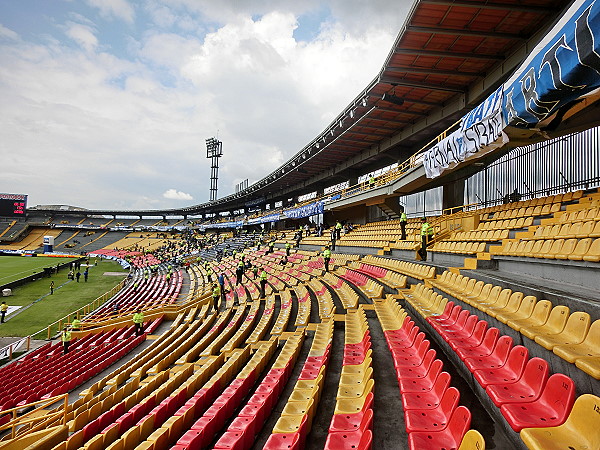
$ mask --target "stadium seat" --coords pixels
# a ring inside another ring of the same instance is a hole
[[[519,330],[520,333],[533,340],[540,334],[551,334],[560,333],[565,327],[569,314],[569,307],[564,305],[556,305],[551,311],[546,322],[541,325],[524,325]]]
[[[557,373],[549,377],[539,397],[535,401],[524,403],[506,403],[501,406],[501,412],[506,419],[513,430],[519,432],[522,428],[527,428],[545,426],[556,426],[562,424],[566,419],[570,411],[574,401],[575,389],[574,383],[572,379],[562,374]]]
[[[577,450],[600,449],[600,398],[590,394],[584,394],[576,399],[569,415],[564,423],[558,426],[538,428],[523,428],[520,432],[520,437],[530,450],[560,450],[564,449]]]
[[[573,313],[569,316],[563,329],[557,333],[539,334],[535,336],[535,342],[541,345],[548,350],[552,350],[555,345],[571,345],[580,344],[585,338],[590,326],[590,315],[585,312],[578,311]]]
[[[473,372],[475,378],[484,389],[489,385],[507,384],[516,382],[522,375],[528,360],[528,351],[526,347],[518,345],[511,348],[511,349],[506,362],[501,368],[480,369]]]
[[[404,392],[401,397],[404,410],[419,409],[427,409],[434,408],[438,406],[444,393],[449,386],[451,376],[446,372],[442,372],[436,379],[432,388],[430,391],[418,392]]]
[[[419,409],[414,409],[405,411],[405,424],[407,432],[411,433],[418,431],[438,431],[443,429],[447,426],[453,412],[457,407],[460,396],[459,391],[453,387],[448,387],[443,394],[439,405],[433,408]]]
[[[532,312],[529,316],[522,318],[509,319],[506,324],[517,331],[520,331],[521,327],[532,326],[540,326],[544,324],[548,319],[552,306],[551,302],[547,300],[539,300],[535,305]]]
[[[509,336],[504,335],[499,338],[492,352],[488,356],[473,357],[469,357],[463,360],[471,372],[472,372],[478,369],[496,369],[503,366],[506,362],[510,351],[513,345],[513,339]]]
[[[458,449],[459,450],[485,450],[485,441],[482,435],[477,430],[471,429],[466,432]]]
[[[591,324],[583,341],[577,344],[561,344],[555,345],[551,350],[560,357],[571,363],[575,363],[577,358],[586,357],[600,357],[600,318]]]
[[[541,358],[536,357],[529,359],[527,363],[520,379],[515,382],[507,384],[490,384],[485,388],[489,396],[496,405],[500,406],[505,403],[511,403],[530,402],[536,400],[540,395],[548,378],[549,368],[548,362]]]
[[[448,423],[447,427],[440,431],[428,432],[416,432],[410,433],[408,438],[409,448],[412,450],[433,450],[458,448],[464,436],[470,425],[471,419],[471,413],[465,406],[458,406],[454,411]]]

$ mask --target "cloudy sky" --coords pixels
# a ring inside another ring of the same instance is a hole
[[[65,204],[94,208],[172,208],[208,201],[210,168],[204,140],[215,135],[223,142],[224,156],[220,159],[219,197],[235,192],[235,185],[248,178],[251,184],[279,166],[316,136],[376,76],[413,2],[405,0],[0,0],[0,192],[29,194],[29,204]]]

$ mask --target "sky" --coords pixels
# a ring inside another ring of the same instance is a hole
[[[281,165],[318,135],[377,75],[413,3],[409,0],[0,0],[0,192],[28,194],[28,205],[63,204],[95,209],[159,209],[194,205],[209,201],[210,160],[206,158],[205,140],[214,136],[223,142],[223,156],[219,162],[218,198],[235,192],[235,185],[248,178],[250,185]]]

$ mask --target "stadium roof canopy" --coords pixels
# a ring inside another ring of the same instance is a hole
[[[179,209],[155,211],[92,211],[99,214],[190,215],[238,209],[254,199],[278,200],[324,188],[392,163],[403,161],[457,121],[501,84],[519,64],[566,7],[564,0],[420,0],[414,4],[379,74],[336,118],[328,127],[281,167],[244,190],[209,203]]]

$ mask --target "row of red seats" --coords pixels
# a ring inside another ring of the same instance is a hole
[[[460,395],[457,389],[450,386],[450,373],[442,372],[443,362],[436,358],[435,350],[429,348],[429,341],[425,339],[425,335],[407,314],[398,329],[384,329],[384,334],[393,358],[404,408],[406,429],[409,436],[408,441],[410,449],[418,450],[448,448],[458,448],[470,425],[471,413],[467,407],[458,405]]]
[[[548,376],[549,370],[548,363],[542,358],[529,358],[528,349],[521,345],[514,345],[511,337],[506,335],[500,336],[496,328],[487,328],[488,323],[449,301],[442,315],[428,317],[427,320],[463,361],[476,380],[486,391],[514,431],[518,432],[524,427],[548,427],[563,424],[570,412],[575,398],[575,383],[569,376],[558,373]]]

